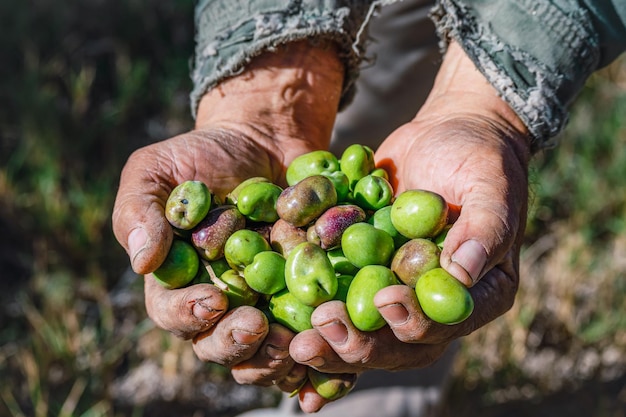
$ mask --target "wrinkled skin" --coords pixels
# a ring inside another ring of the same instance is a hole
[[[519,250],[526,216],[528,144],[524,126],[498,97],[459,48],[452,43],[430,97],[414,120],[392,133],[376,152],[377,165],[387,168],[397,193],[410,188],[428,188],[442,195],[462,210],[450,232],[441,258],[442,266],[470,288],[475,301],[475,313],[460,325],[446,326],[430,322],[420,311],[414,291],[408,286],[392,286],[379,291],[374,300],[389,325],[371,333],[358,332],[348,319],[344,302],[332,301],[320,305],[311,316],[314,328],[295,335],[280,325],[269,325],[260,310],[245,306],[227,312],[226,298],[216,287],[206,284],[170,291],[161,288],[149,275],[163,260],[173,237],[162,212],[169,190],[185,179],[204,180],[214,192],[222,197],[247,176],[264,176],[284,186],[284,169],[295,156],[316,149],[327,149],[343,78],[340,62],[329,48],[318,50],[305,44],[303,54],[278,52],[255,59],[248,71],[221,84],[202,99],[196,131],[138,150],[129,160],[123,171],[113,217],[115,235],[129,254],[134,271],[145,275],[146,311],[159,327],[192,341],[198,358],[228,366],[239,383],[266,385],[275,384],[288,393],[300,385],[306,375],[306,365],[324,372],[354,374],[373,368],[398,370],[427,366],[440,357],[450,342],[475,330],[510,309],[517,291]],[[318,411],[328,402],[306,384],[299,394],[301,408],[307,412]],[[260,95],[269,94],[274,101]]]
[[[325,372],[362,372],[371,368],[400,370],[426,366],[439,358],[452,340],[468,334],[504,313],[512,306],[518,285],[518,258],[526,210],[525,165],[511,152],[506,152],[495,130],[492,150],[476,153],[471,146],[462,146],[478,136],[485,142],[485,130],[478,130],[472,121],[450,121],[454,129],[448,129],[445,124],[426,131],[418,122],[405,126],[388,140],[393,140],[411,134],[419,138],[406,156],[404,152],[398,153],[414,162],[400,166],[402,160],[387,142],[376,156],[398,161],[397,183],[400,188],[427,188],[442,193],[449,201],[462,206],[461,214],[449,233],[442,259],[444,266],[467,285],[472,285],[470,290],[475,302],[475,311],[466,322],[452,326],[441,325],[427,319],[421,312],[414,293],[409,286],[402,285],[387,287],[376,294],[375,303],[390,326],[371,333],[358,331],[349,320],[344,304],[339,302],[326,303],[316,309],[311,319],[315,329],[296,335],[289,350],[295,360]],[[460,244],[469,237],[480,243],[470,246],[471,254],[458,258],[450,258]],[[408,171],[401,173],[401,166],[424,167],[429,172],[440,172],[438,176],[421,175]],[[445,145],[442,136],[445,132],[450,148]],[[480,268],[481,258],[486,260],[485,266]],[[501,183],[495,184],[493,178],[501,178]],[[419,135],[423,132],[432,142]],[[457,131],[456,135],[450,137],[450,131]],[[437,149],[436,156],[428,148]],[[467,270],[460,266],[461,261],[465,263]]]
[[[245,306],[228,311],[227,298],[214,285],[202,284],[176,290],[166,290],[156,283],[151,274],[164,260],[173,239],[173,233],[164,216],[164,208],[168,195],[177,184],[189,179],[203,181],[222,199],[244,179],[256,176],[265,177],[282,186],[287,186],[284,180],[286,167],[298,155],[328,146],[341,91],[344,69],[332,47],[311,51],[312,47],[304,43],[290,45],[279,53],[262,55],[241,76],[231,79],[205,95],[200,105],[195,130],[137,150],[129,158],[123,170],[113,213],[113,227],[117,239],[127,251],[134,271],[145,276],[145,302],[148,315],[160,327],[182,338],[192,340],[195,352],[201,360],[214,362],[229,367],[238,382],[266,386],[275,384],[289,393],[299,386],[306,376],[306,367],[295,364],[287,351],[294,333],[281,326],[269,324],[261,310]],[[308,91],[327,91],[322,98]]]
[[[387,287],[376,294],[375,303],[390,326],[374,332],[360,332],[350,322],[344,304],[340,302],[326,303],[317,308],[312,317],[314,329],[295,335],[289,351],[296,361],[326,372],[346,372],[359,373],[372,368],[400,370],[427,366],[440,357],[451,341],[468,334],[503,314],[512,306],[518,286],[519,252],[525,224],[527,205],[527,165],[530,154],[525,128],[499,99],[459,49],[451,49],[437,81],[444,94],[436,90],[413,121],[399,128],[386,139],[376,153],[377,164],[388,169],[396,192],[414,188],[430,189],[443,195],[448,202],[461,207],[460,214],[448,235],[441,259],[442,265],[458,279],[469,287],[475,302],[475,311],[465,322],[452,326],[440,325],[429,320],[421,313],[414,291],[403,285]],[[473,96],[460,89],[454,78],[486,90],[473,92]],[[311,411],[322,405],[324,401],[304,396]]]

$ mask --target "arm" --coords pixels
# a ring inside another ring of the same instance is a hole
[[[506,0],[495,2],[479,0],[441,0],[432,14],[440,36],[446,44],[453,40],[459,44],[508,105],[513,109],[528,128],[532,138],[533,152],[554,145],[553,138],[565,127],[568,117],[568,108],[592,73],[601,67],[608,64],[626,49],[626,5],[620,1],[573,0],[557,1],[547,0]]]
[[[532,153],[547,146],[567,121],[566,107],[573,99],[590,73],[624,50],[624,10],[612,15],[615,2],[595,3],[595,8],[580,9],[575,1],[568,4],[576,11],[556,9],[552,2],[493,2],[469,1],[441,1],[434,15],[447,47],[443,64],[428,100],[413,120],[390,135],[377,151],[377,162],[391,171],[399,191],[410,188],[427,188],[441,193],[451,202],[461,207],[460,215],[448,236],[441,259],[443,266],[470,288],[477,305],[474,314],[461,325],[443,327],[429,321],[421,313],[413,292],[402,286],[385,288],[376,295],[375,302],[390,326],[372,334],[359,332],[352,326],[342,305],[329,303],[318,308],[312,317],[317,331],[298,334],[291,343],[293,359],[330,372],[357,372],[373,368],[400,369],[425,366],[439,357],[449,341],[469,333],[506,312],[513,303],[518,284],[519,253],[525,226],[528,191],[527,164]],[[602,14],[612,20],[603,24]]]
[[[360,332],[352,326],[342,303],[326,303],[317,308],[312,318],[316,331],[300,332],[292,341],[290,351],[296,361],[330,372],[361,372],[373,368],[398,370],[425,367],[441,356],[450,342],[479,328],[506,312],[513,304],[518,285],[518,259],[525,224],[527,197],[527,166],[530,155],[530,139],[524,124],[496,92],[458,45],[451,44],[428,100],[413,120],[392,133],[375,153],[378,165],[388,168],[397,191],[423,187],[440,193],[450,202],[463,208],[448,236],[441,258],[444,267],[469,287],[475,302],[475,311],[466,322],[452,326],[439,325],[425,318],[421,312],[413,290],[405,286],[392,286],[379,291],[374,300],[390,326],[371,333]]]
[[[293,335],[284,328],[269,327],[264,315],[254,308],[239,308],[225,314],[227,303],[223,294],[212,285],[199,285],[177,290],[164,290],[149,274],[161,264],[171,244],[173,233],[164,216],[165,200],[174,186],[187,179],[203,180],[214,192],[222,196],[244,179],[253,176],[265,176],[278,183],[284,182],[284,170],[292,158],[301,153],[327,146],[341,93],[344,68],[333,45],[312,45],[307,42],[297,42],[257,57],[244,72],[223,82],[204,96],[199,107],[196,128],[192,131],[138,150],[132,154],[123,169],[113,215],[113,225],[117,239],[128,252],[134,271],[145,275],[145,299],[147,312],[157,325],[183,338],[193,339],[195,351],[200,358],[233,368],[233,374],[238,381],[268,385],[276,380],[287,390],[292,390],[303,376],[288,355],[288,343]]]
[[[370,2],[348,1],[320,3],[314,0],[290,3],[290,8],[281,8],[280,2],[214,1],[199,1],[196,8],[197,43],[193,73],[192,111],[197,120],[194,131],[140,149],[131,155],[122,173],[113,215],[113,226],[116,237],[128,253],[134,270],[145,275],[145,299],[148,315],[158,326],[186,339],[192,339],[198,358],[228,366],[237,382],[264,385],[276,384],[285,391],[293,391],[305,377],[306,367],[294,363],[287,349],[293,334],[282,326],[268,325],[264,315],[257,309],[243,307],[227,312],[227,299],[212,285],[199,285],[178,290],[163,290],[149,274],[162,263],[174,237],[162,214],[166,198],[175,185],[187,179],[203,180],[213,191],[222,196],[242,180],[252,176],[264,176],[279,184],[283,184],[285,168],[296,155],[316,149],[327,148],[336,113],[339,107],[350,99],[353,82],[357,75],[365,36],[361,34],[371,9]]]

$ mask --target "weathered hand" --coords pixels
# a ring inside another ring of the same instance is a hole
[[[302,41],[258,57],[239,75],[223,82],[204,96],[200,104],[195,130],[138,150],[132,154],[123,170],[113,215],[113,227],[118,241],[127,250],[134,271],[145,275],[145,302],[149,317],[160,327],[180,337],[193,340],[194,350],[200,359],[221,364],[230,368],[235,379],[242,383],[265,385],[275,384],[287,392],[295,389],[304,378],[306,367],[295,365],[287,350],[293,333],[280,326],[270,325],[262,312],[252,307],[240,307],[227,312],[227,299],[214,285],[202,284],[175,290],[165,290],[150,275],[164,260],[173,240],[173,232],[164,216],[165,203],[170,192],[178,184],[186,180],[199,180],[205,182],[213,192],[222,197],[244,179],[254,176],[263,176],[283,186],[286,167],[295,156],[313,150],[327,148],[342,87],[343,67],[332,47],[312,46]]]
[[[114,214],[114,226],[118,238],[128,250],[134,270],[145,275],[145,301],[148,314],[158,326],[184,338],[193,339],[195,351],[201,359],[229,366],[241,365],[250,360],[259,363],[263,357],[265,362],[257,367],[276,370],[268,375],[270,381],[282,379],[293,364],[286,348],[292,335],[279,330],[267,337],[270,329],[264,315],[254,308],[240,308],[225,314],[228,308],[227,299],[216,286],[205,284],[174,290],[165,290],[149,274],[162,263],[173,238],[173,232],[163,213],[165,203],[170,192],[176,185],[188,179],[201,180],[214,192],[222,197],[242,180],[252,176],[263,176],[279,182],[284,164],[277,154],[265,150],[260,146],[258,138],[253,139],[240,132],[229,131],[222,128],[197,130],[138,150],[129,159],[122,173]],[[249,373],[240,379],[249,379]]]
[[[389,326],[370,333],[361,332],[353,327],[341,302],[326,303],[317,308],[312,319],[315,329],[295,335],[289,350],[295,361],[328,372],[361,372],[374,368],[396,370],[424,367],[438,359],[452,340],[468,334],[504,313],[512,306],[518,286],[518,263],[520,246],[524,231],[527,205],[527,165],[530,154],[524,127],[457,46],[452,44],[430,98],[413,121],[399,128],[386,139],[376,153],[377,164],[389,169],[397,193],[407,189],[427,189],[440,193],[454,208],[455,222],[447,237],[441,257],[442,266],[469,287],[475,302],[475,311],[465,322],[451,326],[437,324],[423,316],[413,290],[406,286],[392,286],[378,292],[374,300]]]

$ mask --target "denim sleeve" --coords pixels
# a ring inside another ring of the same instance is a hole
[[[191,106],[194,117],[201,97],[221,81],[240,72],[253,56],[280,44],[301,39],[330,40],[337,44],[346,69],[346,74],[342,99],[342,104],[350,100],[354,81],[357,77],[366,38],[364,34],[367,22],[376,7],[394,1],[333,0],[199,0],[195,9],[196,43],[194,64],[192,70],[192,79],[194,87],[191,93]]]
[[[567,125],[568,107],[577,95],[592,72],[609,63],[625,50],[626,35],[624,25],[626,14],[626,2],[619,0],[441,0],[433,10],[432,16],[444,45],[452,39],[460,44],[507,103],[513,108],[529,129],[532,136],[534,151],[554,145],[554,137]]]

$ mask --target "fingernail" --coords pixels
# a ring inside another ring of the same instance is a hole
[[[288,350],[282,349],[276,346],[272,345],[267,345],[266,350],[266,354],[271,358],[275,360],[281,360],[286,359],[289,355],[289,354]]]
[[[308,367],[300,364],[296,364],[290,369],[289,374],[285,377],[285,381],[291,384],[295,384],[299,385],[307,376],[307,371]]]
[[[258,341],[262,334],[241,330],[233,330],[231,334],[234,340],[237,344],[248,345],[252,344]]]
[[[454,262],[463,268],[475,282],[478,279],[487,261],[487,255],[483,246],[478,242],[474,240],[468,240],[462,244],[452,256],[450,261]]]
[[[129,235],[128,240],[129,253],[132,264],[133,263],[138,254],[144,249],[148,240],[148,236],[146,232],[141,226],[137,228],[133,229]]]
[[[325,360],[321,357],[315,357],[305,362],[307,365],[318,368],[319,367],[321,367],[325,365]]]
[[[192,308],[192,314],[199,319],[206,321],[213,321],[218,317],[224,312],[221,310],[216,310],[212,308],[208,307],[202,302],[195,302]]]
[[[381,313],[386,321],[390,324],[398,325],[404,323],[408,320],[409,316],[408,310],[401,304],[397,303],[393,303],[379,308],[380,313]]]
[[[347,329],[344,324],[338,321],[334,321],[319,327],[318,330],[326,340],[336,345],[341,345],[345,343],[348,338],[348,334]]]
[[[287,383],[295,385],[300,385],[302,382],[303,384],[303,380],[306,376],[306,372],[302,375],[290,375],[292,374],[287,375],[284,379]]]

